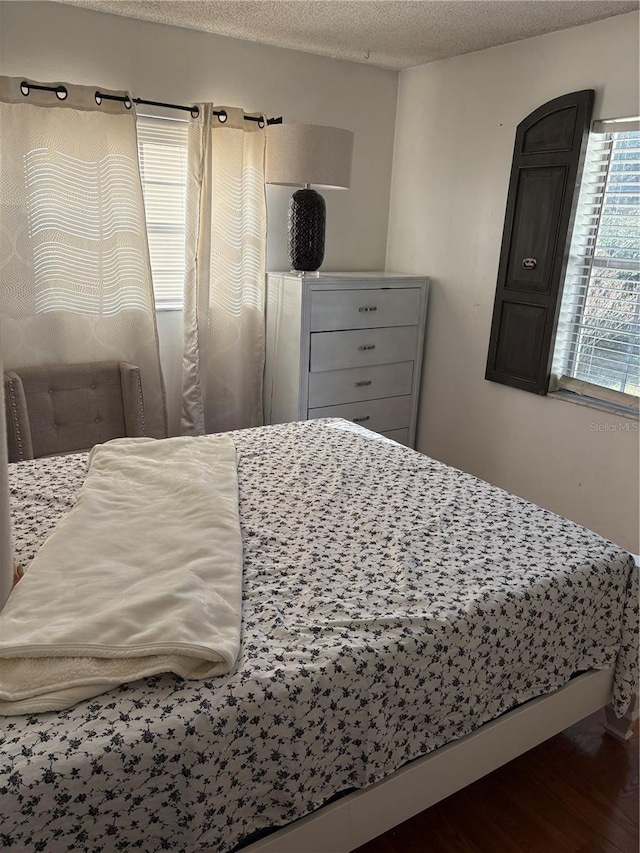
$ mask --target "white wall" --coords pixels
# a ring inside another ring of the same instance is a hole
[[[0,2],[0,75],[23,76],[42,81],[63,81],[127,90],[142,98],[178,103],[205,101],[243,107],[246,111],[263,110],[271,116],[282,115],[285,121],[332,125],[353,130],[355,135],[352,187],[350,191],[326,191],[327,229],[324,270],[384,269],[397,86],[397,73],[304,53],[52,3],[28,2]],[[286,245],[286,209],[292,190],[271,186],[267,190],[269,228],[267,269],[288,269]],[[179,366],[175,362],[179,347],[181,316],[175,312],[159,319],[163,361],[170,400],[170,423],[177,427]]]
[[[387,268],[433,276],[418,432],[418,449],[586,525],[638,554],[638,423],[551,398],[544,398],[483,380],[484,376],[508,184],[516,125],[538,106],[559,95],[588,87],[596,90],[595,118],[638,115],[638,14],[631,14],[412,69],[400,73],[387,256]]]

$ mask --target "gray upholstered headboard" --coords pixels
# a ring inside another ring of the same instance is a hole
[[[109,361],[94,363],[29,367],[5,373],[6,410],[8,425],[9,459],[13,461],[84,450],[114,438],[146,435],[146,430],[140,373],[138,368],[125,362]]]

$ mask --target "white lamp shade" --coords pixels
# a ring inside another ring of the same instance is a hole
[[[291,186],[303,186],[307,184],[322,188],[350,188],[354,136],[353,132],[339,128],[315,125],[292,124],[270,125],[267,129],[265,179],[267,183]]]

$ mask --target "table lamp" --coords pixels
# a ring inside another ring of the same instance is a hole
[[[288,212],[288,242],[289,258],[292,268],[297,271],[317,271],[324,258],[326,211],[324,199],[311,185],[324,189],[348,189],[350,185],[354,134],[347,130],[328,126],[297,124],[270,125],[267,130],[265,180],[270,184],[304,187],[295,192],[290,200]]]

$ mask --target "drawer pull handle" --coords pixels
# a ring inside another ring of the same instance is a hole
[[[370,415],[365,415],[367,416],[356,417],[352,418],[354,423],[359,423],[367,421],[370,419]]]
[[[373,305],[375,306],[365,306],[359,307],[358,311],[362,313],[366,313],[375,312],[377,311],[377,306]]]
[[[375,344],[372,344],[368,345],[362,345],[358,347],[358,351],[363,351],[374,350],[375,348]]]
[[[372,382],[371,380],[362,380],[364,381],[359,381],[354,383],[354,387],[362,387],[369,386],[373,383]]]

